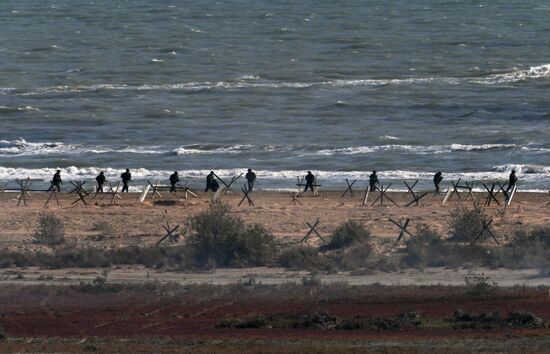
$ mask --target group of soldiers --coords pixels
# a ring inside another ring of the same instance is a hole
[[[218,177],[212,170],[206,177],[206,185],[205,192],[211,191],[216,192],[220,186],[217,181]],[[314,191],[316,186],[316,176],[309,170],[304,178],[305,182],[304,193],[309,190]],[[53,177],[49,190],[61,191],[62,180],[61,177],[61,171],[57,170]],[[127,169],[120,177],[123,185],[122,192],[128,192],[129,186],[129,182],[133,179],[129,169]],[[245,178],[247,181],[248,192],[252,191],[257,179],[256,174],[250,169],[248,169]],[[375,191],[380,185],[375,169],[369,176],[369,187],[370,191]],[[180,180],[177,170],[168,178],[171,186],[170,192],[176,192],[178,183]],[[106,181],[106,178],[102,170],[96,178],[97,186],[96,193],[103,193],[103,187]],[[440,192],[439,186],[444,176],[440,170],[432,176],[435,188],[435,194]],[[508,182],[506,193],[513,189],[517,182],[516,171],[512,169]]]
[[[219,184],[216,179],[217,177],[212,170],[206,178],[206,187],[205,192],[210,191],[216,192],[219,188]],[[61,171],[57,169],[51,181],[50,187],[48,191],[54,190],[60,193],[62,184]],[[127,168],[120,176],[123,185],[122,192],[129,192],[129,183],[132,179],[131,171]],[[101,171],[95,178],[97,184],[96,193],[104,193],[104,184],[106,183],[106,179],[104,171]],[[252,191],[257,178],[255,173],[249,168],[245,176],[247,181],[248,191]],[[170,192],[176,192],[178,183],[180,181],[178,172],[176,171],[169,176],[170,187],[171,185]]]

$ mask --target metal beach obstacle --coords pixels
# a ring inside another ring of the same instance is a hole
[[[417,207],[418,206],[420,205],[420,200],[427,195],[429,194],[427,193],[419,194],[415,193],[413,189],[419,181],[417,180],[410,186],[405,180],[404,183],[408,190],[407,194],[411,194],[413,198],[413,200],[404,206],[407,207],[415,203]]]
[[[304,243],[308,241],[312,234],[315,234],[325,245],[326,243],[325,239],[319,234],[319,233],[316,229],[317,227],[320,223],[320,218],[318,217],[314,223],[313,224],[313,225],[308,222],[306,222],[306,224],[310,229],[301,241],[301,243]]]
[[[399,229],[399,234],[397,239],[396,242],[398,242],[403,239],[404,241],[404,237],[407,233],[410,237],[414,237],[413,236],[407,229],[408,226],[410,222],[410,220],[408,217],[406,220],[402,218],[400,219],[399,223],[394,220],[391,218],[389,218],[389,221],[396,225]]]
[[[355,183],[356,183],[356,179],[355,179],[350,183],[348,179],[345,179],[347,186],[347,188],[341,196],[342,197],[343,197],[349,192],[350,197],[352,198],[354,197],[354,193],[352,188]]]
[[[163,241],[167,239],[173,244],[178,242],[180,237],[180,233],[176,231],[179,229],[180,225],[177,225],[173,228],[171,228],[167,220],[166,225],[161,225],[164,230],[165,230],[166,234],[166,235],[162,237],[158,242],[157,240],[156,246],[159,246]]]

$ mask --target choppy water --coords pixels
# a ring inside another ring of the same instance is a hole
[[[447,178],[504,179],[512,168],[517,168],[523,189],[550,189],[550,5],[547,0],[459,1],[420,0],[416,1],[225,1],[24,1],[0,1],[0,182],[28,176],[48,180],[56,167],[62,168],[65,179],[93,177],[101,169],[113,180],[128,166],[139,179],[164,178],[177,169],[195,184],[201,184],[205,173],[213,169],[226,176],[250,167],[258,171],[261,189],[290,187],[298,174],[311,168],[327,186],[344,186],[343,178],[365,178],[369,170],[378,169],[383,179],[420,178],[427,187],[434,171],[442,170]]]

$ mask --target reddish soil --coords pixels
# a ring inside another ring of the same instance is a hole
[[[0,323],[8,337],[105,337],[128,338],[161,337],[224,339],[339,339],[345,340],[364,339],[424,339],[478,337],[488,338],[492,337],[534,335],[550,335],[550,329],[525,330],[519,329],[485,330],[454,330],[446,329],[383,331],[341,330],[267,329],[220,329],[215,326],[223,319],[234,318],[245,319],[252,316],[294,312],[310,309],[321,309],[340,318],[348,318],[358,315],[369,315],[379,317],[389,317],[405,311],[420,311],[431,319],[441,319],[450,316],[454,310],[459,309],[475,313],[498,311],[504,317],[511,311],[522,310],[530,312],[550,322],[550,298],[546,289],[511,290],[487,297],[479,298],[464,295],[464,289],[448,287],[420,288],[365,287],[357,291],[334,294],[335,287],[313,290],[303,289],[286,291],[280,288],[273,290],[260,289],[256,292],[253,287],[242,287],[242,291],[218,293],[213,287],[200,290],[182,291],[168,295],[156,295],[150,292],[129,290],[104,293],[83,293],[74,288],[19,287],[11,286],[0,290]]]

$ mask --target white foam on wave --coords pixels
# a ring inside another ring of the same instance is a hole
[[[364,154],[382,151],[398,151],[409,152],[417,154],[438,154],[462,151],[475,151],[494,150],[513,149],[518,146],[514,144],[481,144],[473,145],[461,144],[439,145],[418,145],[396,144],[388,144],[384,145],[363,146],[327,149],[320,150],[313,153],[314,155],[329,156],[339,154],[349,155],[358,154]]]
[[[95,154],[122,153],[151,154],[161,154],[168,153],[168,150],[163,150],[160,146],[114,147],[88,146],[76,144],[68,144],[60,142],[29,142],[22,138],[11,141],[5,140],[0,140],[0,156],[11,156],[56,155],[78,155],[90,153]]]
[[[496,74],[490,76],[475,80],[472,81],[476,83],[487,84],[492,84],[511,83],[520,81],[524,81],[530,79],[537,79],[550,77],[550,64],[546,64],[538,66],[533,66],[528,69],[519,70],[515,69],[509,72]]]
[[[526,174],[550,174],[550,166],[537,165],[531,164],[505,164],[503,165],[498,165],[493,167],[493,170],[499,172],[509,173],[514,169],[517,173]]]
[[[4,105],[0,106],[0,113],[5,112],[3,113],[20,112],[25,112],[36,111],[40,111],[40,109],[36,107],[30,106],[17,107],[15,106],[2,106]]]
[[[60,169],[63,178],[67,180],[74,179],[93,179],[103,170],[107,177],[117,179],[124,170],[110,167],[79,167],[73,166],[61,168],[54,167],[50,168],[38,168],[34,169],[24,168],[4,167],[0,166],[0,180],[9,180],[26,178],[41,179],[48,182],[56,169]],[[518,175],[523,180],[537,181],[550,179],[550,166],[524,165],[503,165],[501,166],[494,166],[492,171],[464,172],[444,172],[445,179],[489,180],[496,179],[506,179],[512,169],[516,169]],[[434,171],[387,170],[376,172],[381,179],[402,180],[432,180]],[[348,178],[352,178],[367,181],[371,171],[326,171],[312,170],[320,181],[336,181],[341,182]],[[297,176],[303,176],[306,172],[299,170],[254,170],[260,179],[287,180],[291,183],[295,182]],[[130,169],[134,179],[146,179],[155,178],[166,179],[174,170],[158,170],[143,168]],[[182,178],[197,178],[202,180],[211,171],[208,169],[179,170]],[[216,174],[224,178],[234,176],[246,172],[246,168],[233,168],[231,169],[215,169]]]
[[[162,90],[171,90],[194,91],[218,89],[281,88],[308,88],[317,86],[340,87],[368,86],[406,85],[439,83],[455,85],[463,83],[496,85],[510,83],[532,79],[538,79],[550,77],[550,63],[537,66],[533,66],[527,69],[514,69],[505,73],[492,74],[481,77],[419,77],[376,79],[344,79],[306,82],[297,82],[270,80],[262,80],[257,75],[245,74],[235,80],[217,81],[197,81],[182,83],[132,85],[108,83],[96,84],[87,86],[83,85],[70,86],[64,85],[36,88],[20,93],[24,95],[32,95],[52,93],[71,93],[88,92],[100,90],[145,90],[149,91]],[[0,93],[9,94],[19,91],[18,89],[5,87],[0,89]],[[153,58],[151,62],[162,62],[162,59]]]

